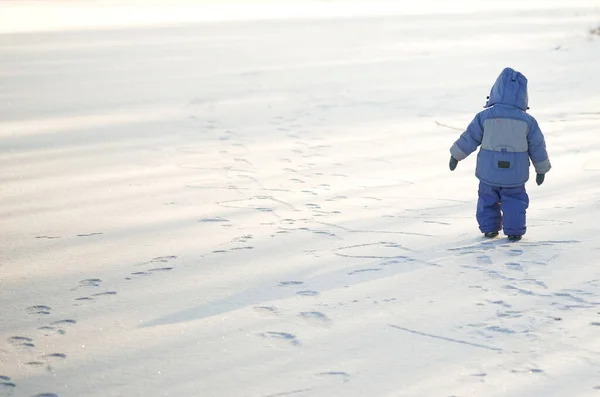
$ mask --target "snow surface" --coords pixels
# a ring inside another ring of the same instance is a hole
[[[248,13],[246,20],[205,22],[173,17],[202,6],[180,4],[163,18],[140,21],[121,10],[113,27],[99,5],[71,2],[72,13],[49,14],[48,25],[32,25],[18,13],[27,9],[32,20],[42,21],[46,9],[32,3],[2,3],[0,52],[0,396],[251,396],[394,396],[398,397],[533,396],[591,396],[600,393],[600,40],[588,33],[600,22],[599,2],[479,2],[476,8],[440,6],[418,13],[386,12],[351,12],[358,3],[337,2],[304,4],[303,11],[286,18],[279,4],[260,3],[262,13]],[[530,182],[529,232],[521,243],[509,243],[504,238],[483,242],[474,219],[477,186],[472,155],[450,174],[448,148],[482,105],[495,77],[507,65],[529,76],[531,112],[543,127],[553,167],[541,188]],[[79,30],[70,18],[83,10],[102,19]]]

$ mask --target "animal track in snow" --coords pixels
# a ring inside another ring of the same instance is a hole
[[[44,305],[35,305],[27,308],[26,310],[29,314],[36,315],[47,315],[51,314],[51,307]]]
[[[60,397],[57,394],[53,393],[40,393],[42,394],[37,394],[31,397]]]

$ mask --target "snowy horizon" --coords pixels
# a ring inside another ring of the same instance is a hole
[[[0,0],[0,33],[72,30],[106,29],[119,27],[128,28],[166,24],[260,20],[277,20],[361,18],[379,16],[389,16],[455,15],[494,12],[508,13],[524,11],[569,9],[574,10],[592,10],[597,14],[600,7],[598,0],[525,0],[502,2],[463,0],[421,0],[417,2],[410,0],[376,0],[372,1],[348,0],[321,0],[295,1],[255,0],[251,1],[235,0],[107,0],[97,1],[75,0],[40,0],[20,1]]]

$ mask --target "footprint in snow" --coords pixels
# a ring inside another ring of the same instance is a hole
[[[169,261],[173,260],[177,258],[178,257],[174,255],[170,255],[168,256],[162,256],[153,258],[150,262],[153,263],[165,263]]]
[[[42,394],[37,394],[31,397],[60,397],[57,394],[53,393],[40,393]]]
[[[281,281],[279,284],[279,286],[296,286],[301,285],[304,283],[300,281]]]
[[[214,217],[212,218],[204,218],[199,221],[199,222],[204,223],[216,223],[229,222],[229,220],[221,217]]]
[[[0,375],[0,391],[5,390],[13,390],[16,388],[16,384],[12,382],[10,377],[2,375]]]
[[[531,368],[529,369],[518,370],[514,369],[510,371],[513,373],[522,373],[535,374],[539,374],[544,373],[544,370],[537,368]]]
[[[493,264],[493,263],[492,259],[489,256],[485,255],[481,255],[483,256],[478,256],[476,259],[476,263],[479,265],[489,265]]]
[[[29,348],[34,347],[36,346],[32,343],[33,341],[31,338],[22,336],[12,336],[7,339],[9,343],[13,346],[18,347],[24,347]]]
[[[317,311],[314,311],[310,312],[301,312],[297,315],[309,323],[315,325],[321,325],[319,326],[331,324],[332,320],[329,317],[322,313]]]
[[[515,331],[505,327],[495,326],[489,326],[484,329],[488,331],[495,332],[505,334],[512,334],[516,333]]]
[[[48,366],[53,363],[63,361],[67,358],[67,355],[62,353],[49,353],[51,354],[46,354],[41,357],[40,356],[40,361],[45,362]]]
[[[292,344],[292,345],[297,346],[300,344],[298,338],[294,335],[290,333],[282,332],[268,332],[264,333],[259,333],[258,336],[259,336],[266,339],[272,339],[277,341],[281,341]]]
[[[360,269],[352,271],[347,273],[348,275],[352,275],[369,272],[375,272],[383,270],[380,268],[367,268],[365,269]]]
[[[51,307],[44,305],[35,305],[27,308],[26,310],[29,314],[36,315],[47,315],[51,314]]]
[[[302,290],[304,291],[299,291],[295,294],[302,296],[315,296],[319,295],[319,293],[318,291],[308,290]]]
[[[339,371],[328,371],[330,372],[325,372],[317,373],[316,376],[321,377],[331,377],[338,378],[340,383],[345,383],[349,382],[350,378],[350,376],[348,373]]]
[[[101,285],[102,281],[101,279],[95,278],[88,278],[90,279],[86,279],[79,281],[79,286],[82,287],[98,287]]]
[[[30,362],[27,362],[24,364],[30,367],[37,368],[47,367],[47,364],[41,361],[28,361]]]
[[[509,251],[508,250],[508,255],[511,256],[518,256],[523,255],[524,251],[519,249],[513,249]]]
[[[488,374],[481,372],[483,373],[476,373],[470,375],[473,377],[486,377],[487,375]]]
[[[92,297],[96,297],[107,296],[117,295],[117,292],[113,291],[108,291],[106,292],[96,293],[92,295]]]
[[[63,320],[55,321],[45,326],[39,327],[38,330],[45,332],[45,336],[49,336],[51,334],[58,334],[62,335],[66,334],[66,329],[76,324],[76,320],[70,319],[65,319]]]
[[[97,298],[101,298],[105,296],[110,296],[117,295],[117,291],[109,291],[105,292],[97,293],[91,295],[91,296],[80,297],[75,299],[78,303],[94,302]]]
[[[506,267],[512,270],[521,271],[521,272],[523,271],[523,267],[520,263],[516,262],[508,262],[507,264],[506,262]]]
[[[257,313],[264,315],[275,316],[279,315],[279,310],[274,306],[255,306],[254,309]]]
[[[129,275],[131,276],[124,278],[127,280],[131,280],[134,278],[138,278],[143,277],[150,276],[156,273],[166,272],[169,271],[173,270],[173,267],[164,267],[160,268],[154,268],[144,271],[134,272]]]
[[[497,317],[504,318],[518,318],[522,316],[522,312],[518,311],[511,310],[508,310],[504,311],[498,311],[497,313]]]

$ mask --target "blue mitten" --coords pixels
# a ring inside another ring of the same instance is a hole
[[[449,167],[451,171],[455,170],[456,166],[457,168],[458,160],[451,156],[449,164]]]
[[[536,177],[536,182],[538,186],[542,184],[543,183],[545,178],[545,174],[537,174]]]

